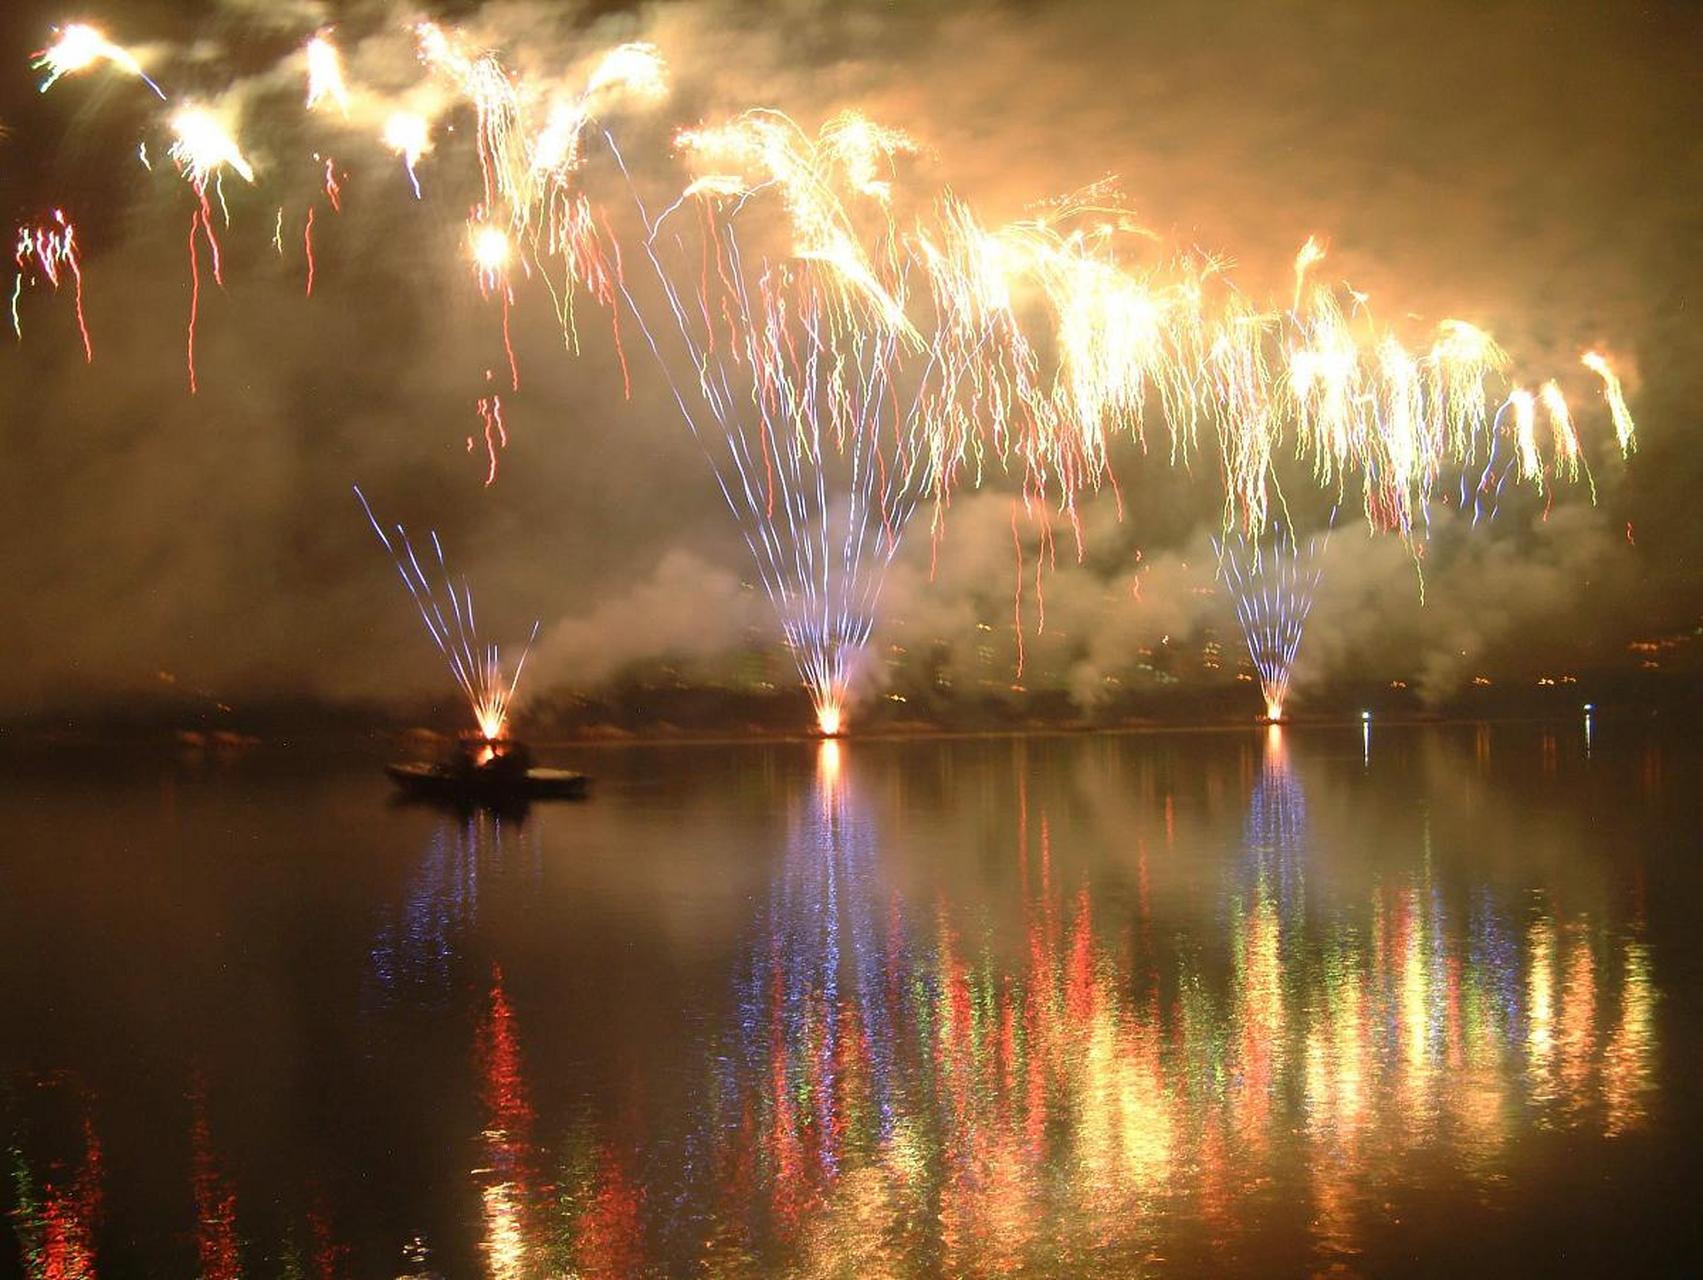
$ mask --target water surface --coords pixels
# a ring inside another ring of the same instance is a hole
[[[97,779],[69,759],[10,760],[0,791],[0,1210],[0,1274],[55,1276],[1205,1275],[1663,1272],[1692,1260],[1699,1102],[1698,757],[1682,736],[1608,724],[1458,726],[601,750],[563,758],[600,776],[594,800],[503,817],[391,805],[373,760],[284,751],[129,760]]]

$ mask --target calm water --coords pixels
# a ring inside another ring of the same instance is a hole
[[[1656,1272],[1694,1261],[1703,953],[1699,757],[1682,736],[1609,723],[1587,744],[1581,725],[1262,732],[596,751],[570,758],[601,778],[590,803],[536,808],[522,821],[393,806],[371,760],[307,761],[295,753],[134,761],[98,783],[52,761],[7,762],[0,786],[0,1273],[61,1277],[1178,1274]]]

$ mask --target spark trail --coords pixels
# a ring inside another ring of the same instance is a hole
[[[87,362],[92,362],[92,347],[83,307],[82,273],[74,228],[61,210],[55,209],[50,219],[37,224],[26,224],[19,227],[14,252],[16,272],[11,301],[11,315],[15,333],[22,338],[22,326],[19,304],[24,287],[38,277],[46,279],[56,292],[66,274],[72,280],[75,315]]]
[[[167,96],[144,71],[139,61],[127,50],[109,41],[100,30],[87,24],[73,23],[57,29],[54,42],[34,55],[31,66],[48,74],[39,87],[43,94],[64,76],[84,71],[102,61],[143,81],[163,102]]]
[[[624,293],[743,535],[825,736],[840,733],[855,679],[871,638],[884,578],[923,490],[916,443],[926,407],[939,389],[942,368],[904,315],[904,277],[885,250],[891,244],[884,205],[873,195],[874,249],[866,249],[834,190],[870,170],[850,161],[831,131],[813,141],[770,112],[742,118],[717,136],[713,148],[754,171],[697,181],[647,227],[645,245],[672,329],[650,322],[632,291]],[[745,254],[740,224],[761,217],[770,198],[779,200],[797,239],[781,260]],[[712,147],[699,133],[683,143],[698,151]],[[883,156],[892,139],[871,142]]]
[[[1283,721],[1291,674],[1321,575],[1329,531],[1298,541],[1286,525],[1274,524],[1271,532],[1261,539],[1231,538],[1215,542],[1223,577],[1235,601],[1237,618],[1260,681],[1267,721]]]
[[[221,251],[214,227],[209,185],[218,183],[225,168],[233,170],[247,182],[254,183],[255,172],[222,122],[209,110],[191,105],[174,112],[170,123],[175,138],[167,152],[195,193],[197,207],[193,210],[188,242],[191,288],[186,347],[189,393],[197,392],[195,348],[201,286],[198,240],[205,237],[214,281],[222,285]],[[222,188],[214,187],[223,208]]]
[[[482,644],[478,637],[471,590],[464,578],[459,591],[447,565],[437,532],[429,533],[443,596],[425,571],[402,525],[394,526],[394,540],[381,526],[358,485],[353,489],[375,532],[392,559],[432,639],[446,659],[450,671],[469,704],[478,731],[487,742],[504,738],[509,711],[530,647],[540,628],[536,621],[511,675],[505,672],[498,646]]]

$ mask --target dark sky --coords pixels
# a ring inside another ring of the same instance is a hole
[[[496,308],[479,297],[459,252],[473,162],[464,136],[422,164],[420,203],[366,120],[347,128],[303,115],[291,53],[323,19],[337,19],[353,77],[400,87],[413,75],[398,11],[382,6],[99,4],[71,12],[32,3],[8,8],[0,54],[0,212],[17,221],[62,204],[80,225],[94,365],[85,367],[66,295],[24,294],[22,343],[0,343],[5,448],[0,455],[0,573],[7,585],[0,695],[19,710],[149,688],[160,670],[232,700],[261,693],[414,694],[444,677],[349,489],[358,481],[383,515],[442,532],[452,562],[474,582],[489,637],[515,640],[542,618],[533,689],[600,679],[629,657],[724,653],[763,623],[743,549],[695,445],[640,359],[627,402],[605,319],[585,311],[582,352],[569,356],[540,289],[521,289],[514,316],[522,389],[504,396],[512,437],[493,487],[465,446],[489,369],[503,371]],[[1371,295],[1382,316],[1416,336],[1449,314],[1494,331],[1528,383],[1563,377],[1586,435],[1609,434],[1576,355],[1602,343],[1626,374],[1642,444],[1631,464],[1599,463],[1597,508],[1582,489],[1563,493],[1546,524],[1538,500],[1511,500],[1489,530],[1442,529],[1428,559],[1423,607],[1409,554],[1350,525],[1335,535],[1299,681],[1345,672],[1411,676],[1442,693],[1479,668],[1596,657],[1703,612],[1696,433],[1703,350],[1686,305],[1699,286],[1703,18],[1692,5],[1517,3],[843,5],[674,4],[611,11],[534,3],[460,8],[458,19],[524,69],[567,74],[619,39],[653,38],[671,63],[674,97],[621,127],[644,170],[665,181],[664,128],[762,104],[811,124],[846,106],[910,129],[929,149],[903,179],[923,193],[950,184],[992,223],[1021,215],[1028,202],[1116,173],[1143,220],[1176,242],[1228,253],[1249,293],[1282,293],[1296,248],[1312,233],[1330,241],[1329,272]],[[1091,561],[1053,575],[1037,671],[1087,698],[1143,641],[1227,618],[1204,559],[1221,501],[1215,479],[1120,455],[1127,515],[1090,503]],[[184,385],[190,195],[165,164],[144,172],[135,142],[161,154],[160,106],[136,81],[93,73],[37,96],[27,58],[53,22],[86,15],[140,53],[171,92],[240,104],[257,186],[230,185],[223,288],[203,294],[195,398]],[[966,655],[988,641],[976,622],[1010,620],[1009,483],[956,504],[934,583],[920,523],[892,575],[889,637],[943,640]],[[341,216],[324,207],[316,151],[348,173]],[[317,200],[315,295],[303,297],[302,218]],[[1138,547],[1145,567],[1140,603],[1130,597]],[[282,207],[287,252],[270,243]]]

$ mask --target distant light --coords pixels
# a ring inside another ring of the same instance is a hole
[[[1363,710],[1360,715],[1360,719],[1364,722],[1369,722],[1372,718],[1372,714],[1370,710]]]
[[[1583,709],[1586,714],[1591,714],[1594,710],[1594,703],[1583,703]]]

